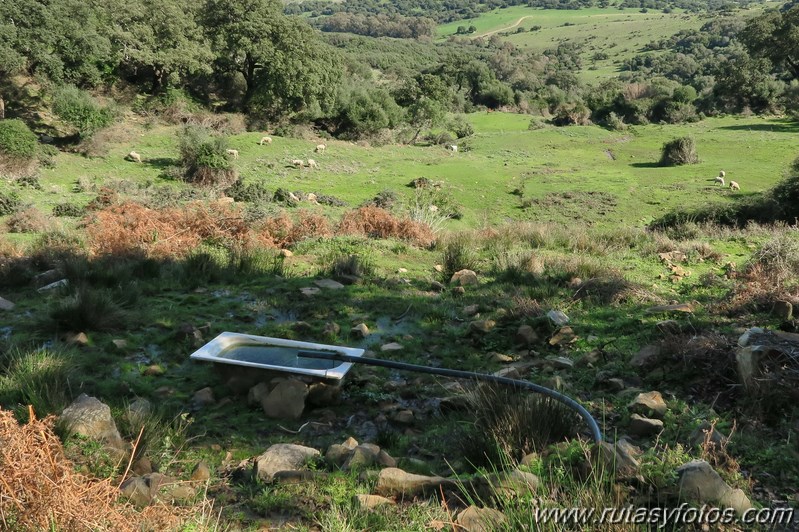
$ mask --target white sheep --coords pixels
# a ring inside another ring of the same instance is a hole
[[[714,180],[715,182],[720,184],[721,186],[725,186],[725,181],[723,176],[718,176],[714,178]]]
[[[446,149],[456,153],[458,152],[458,146],[456,145],[448,145],[447,144]]]
[[[298,159],[295,159],[291,161],[291,164],[297,168],[302,168],[304,165],[303,161]]]
[[[323,153],[326,149],[326,145],[324,144],[320,144],[315,147],[315,152],[318,153]]]
[[[264,136],[260,141],[259,145],[269,144],[271,145],[273,141],[273,139],[272,138],[268,136]]]
[[[133,162],[141,163],[142,161],[141,155],[134,151],[132,151],[128,154],[127,158],[128,158]]]
[[[238,150],[232,149],[227,149],[226,152],[227,154],[232,156],[234,159],[238,159],[239,155],[239,154]]]
[[[732,179],[729,183],[729,188],[730,186],[731,190],[740,190],[740,188],[739,184],[735,181],[732,181]]]
[[[307,163],[307,167],[310,168],[318,168],[318,165],[315,160],[311,159],[308,159]]]
[[[723,178],[727,176],[726,175],[725,171],[721,170],[719,173],[719,177]]]

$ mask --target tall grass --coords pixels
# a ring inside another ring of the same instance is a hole
[[[48,349],[26,348],[13,345],[0,349],[0,404],[14,407],[19,417],[27,418],[27,405],[32,406],[36,415],[42,417],[48,414],[61,412],[71,401],[70,380],[77,367],[73,353],[64,349]]]

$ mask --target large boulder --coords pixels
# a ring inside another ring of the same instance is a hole
[[[126,451],[128,446],[121,436],[111,415],[110,407],[97,399],[82,393],[62,412],[60,420],[70,432],[103,442],[111,448],[120,451]]]
[[[387,468],[380,471],[376,487],[377,493],[386,496],[396,495],[409,496],[414,496],[435,491],[442,485],[453,485],[453,481],[447,479],[443,477],[418,475],[409,473],[397,468]]]
[[[310,460],[320,456],[320,452],[316,449],[294,444],[276,444],[271,446],[261,455],[256,458],[256,474],[257,478],[268,482],[272,481],[276,473],[283,471],[294,471],[299,470]]]
[[[504,529],[506,525],[507,519],[503,513],[497,510],[490,508],[482,508],[472,505],[467,508],[458,514],[456,518],[457,529],[467,532],[491,532]]]
[[[694,460],[679,467],[677,471],[680,476],[679,485],[680,493],[683,498],[697,501],[701,503],[709,503],[724,507],[733,508],[739,516],[752,507],[751,502],[742,490],[730,487],[718,474],[709,463],[703,460]]]
[[[267,417],[278,419],[298,419],[303,413],[305,406],[305,400],[309,393],[308,386],[304,383],[300,381],[292,379],[287,379],[278,383],[272,390],[261,402],[262,407]]]

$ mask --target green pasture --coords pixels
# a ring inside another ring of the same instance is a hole
[[[370,147],[337,140],[327,141],[326,153],[313,152],[320,141],[275,137],[271,147],[257,144],[263,133],[251,132],[230,137],[230,146],[241,153],[235,165],[246,183],[263,182],[271,191],[281,186],[289,190],[334,195],[354,207],[388,189],[410,199],[413,193],[407,185],[415,178],[424,177],[442,183],[442,188],[462,207],[463,219],[448,222],[450,228],[472,227],[509,220],[531,220],[611,226],[621,223],[640,226],[676,207],[699,206],[714,202],[734,202],[745,196],[762,192],[781,179],[790,162],[797,158],[796,135],[799,125],[778,118],[711,118],[694,124],[634,126],[617,133],[595,126],[554,127],[543,124],[529,131],[530,116],[505,113],[477,113],[466,116],[474,124],[476,135],[457,141],[459,153],[452,153],[437,145],[393,145]],[[126,140],[110,146],[107,156],[91,158],[72,153],[59,153],[55,168],[42,170],[40,191],[29,188],[17,191],[27,200],[47,211],[63,201],[83,205],[96,195],[94,191],[77,192],[77,181],[97,186],[120,180],[141,185],[189,187],[169,176],[169,168],[178,164],[175,127],[160,126],[149,130],[134,128]],[[669,168],[657,167],[661,146],[667,141],[686,134],[696,138],[700,164]],[[722,169],[742,187],[740,193],[718,186],[712,180]],[[319,169],[296,169],[290,164],[293,159],[315,159]],[[132,150],[143,155],[142,165],[123,159]],[[16,186],[4,181],[0,186],[6,189]]]

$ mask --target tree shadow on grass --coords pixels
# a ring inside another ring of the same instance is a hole
[[[164,171],[170,167],[179,166],[180,163],[178,159],[174,158],[164,157],[157,157],[155,158],[143,158],[141,162],[145,165]]]
[[[635,163],[631,163],[630,166],[636,168],[660,168],[661,166],[656,162],[637,162]]]
[[[777,122],[771,122],[759,124],[754,124],[723,126],[719,128],[723,130],[742,131],[774,132],[777,133],[799,133],[799,122],[790,120],[782,120]]]

